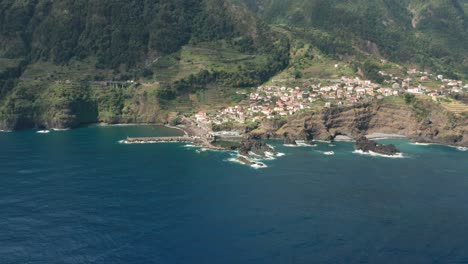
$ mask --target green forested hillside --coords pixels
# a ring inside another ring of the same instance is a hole
[[[289,50],[288,40],[272,32],[269,26],[246,9],[222,0],[133,0],[127,1],[105,0],[94,1],[84,0],[0,0],[0,124],[7,128],[18,128],[34,126],[73,126],[80,123],[93,122],[153,122],[165,117],[157,111],[168,106],[171,100],[194,91],[193,87],[204,89],[210,82],[226,86],[249,86],[258,85],[287,66]],[[122,81],[143,79],[147,84],[143,86],[136,83],[122,87],[106,86],[107,81]],[[89,107],[76,108],[76,99]],[[160,104],[158,99],[165,100],[166,105]],[[82,115],[76,112],[88,112],[92,114]]]
[[[468,26],[463,6],[467,3],[456,0],[360,0],[352,1],[332,0],[237,0],[258,13],[266,20],[274,24],[284,25],[299,31],[311,42],[325,52],[333,55],[342,54],[355,54],[357,50],[381,56],[399,63],[415,63],[428,68],[432,68],[450,75],[465,78],[468,74]]]
[[[250,44],[255,43],[247,30],[243,28],[227,10],[227,5],[221,0],[178,0],[166,1],[150,0],[138,1],[134,0],[126,1],[102,0],[98,1],[78,0],[71,1],[29,0],[24,1],[10,0],[1,0],[0,5],[0,34],[2,42],[0,56],[9,58],[22,57],[28,57],[33,61],[41,59],[54,61],[56,63],[65,63],[72,59],[80,59],[90,56],[96,56],[99,67],[117,67],[122,64],[134,66],[145,61],[147,53],[163,54],[175,52],[190,41],[205,41],[235,37],[246,38],[242,41]],[[254,44],[247,48],[255,48]]]
[[[164,121],[176,111],[190,111],[195,107],[214,106],[231,101],[234,88],[257,86],[281,72],[289,76],[326,77],[342,74],[355,74],[358,68],[368,77],[377,72],[375,62],[384,59],[403,66],[416,66],[456,78],[468,78],[468,44],[466,0],[270,0],[0,0],[0,129],[49,126],[72,126],[93,122],[149,122]],[[344,61],[346,65],[337,71],[330,66]]]

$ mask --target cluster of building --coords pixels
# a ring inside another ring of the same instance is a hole
[[[442,75],[440,75],[419,71],[415,69],[411,69],[407,72],[408,76],[402,77],[380,71],[379,74],[386,77],[385,84],[392,85],[392,88],[397,89],[405,93],[416,94],[425,94],[431,96],[435,99],[438,97],[445,96],[452,94],[457,94],[466,93],[468,90],[468,84],[464,84],[463,81],[446,78]]]
[[[371,81],[358,78],[341,77],[341,79],[320,81],[313,83],[309,82],[303,83],[301,87],[291,87],[271,85],[258,87],[255,91],[249,94],[239,91],[248,97],[248,104],[239,105],[225,108],[212,115],[208,115],[204,112],[200,112],[194,116],[199,122],[220,124],[228,122],[242,123],[264,119],[270,119],[292,115],[305,109],[309,109],[314,105],[319,105],[326,107],[345,105],[352,105],[361,102],[367,102],[389,96],[397,96],[405,94],[427,94],[437,101],[437,97],[455,93],[464,93],[468,91],[468,85],[464,86],[462,81],[447,79],[440,75],[433,75],[426,72],[419,72],[413,69],[408,72],[408,76],[402,77],[386,73],[382,71],[378,73],[386,78],[382,85]],[[431,82],[430,89],[423,84]],[[439,85],[434,89],[434,84]]]

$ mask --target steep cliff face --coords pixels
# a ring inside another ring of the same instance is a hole
[[[158,99],[155,93],[155,88],[138,85],[118,88],[109,86],[99,87],[91,87],[87,85],[76,85],[39,83],[34,85],[22,83],[8,96],[0,107],[0,130],[15,130],[31,128],[71,128],[90,123],[159,123],[168,121],[167,112],[160,109]]]
[[[312,138],[316,140],[332,140],[339,135],[344,135],[355,139],[365,134],[380,133],[398,134],[406,136],[415,141],[422,142],[428,142],[464,146],[468,146],[468,121],[462,117],[458,117],[453,114],[446,111],[435,103],[425,100],[418,100],[417,103],[409,104],[385,104],[381,103],[367,104],[353,107],[349,107],[330,109],[310,113],[290,118],[286,124],[281,127],[273,128],[271,125],[262,127],[269,136],[280,136],[287,135],[296,139],[307,140]]]

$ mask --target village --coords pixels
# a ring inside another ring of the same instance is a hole
[[[249,94],[241,91],[236,92],[247,96],[248,104],[239,105],[227,107],[211,114],[201,111],[195,115],[197,122],[208,124],[221,124],[229,122],[234,122],[242,124],[268,119],[286,117],[308,109],[319,107],[329,108],[343,106],[351,106],[359,103],[370,102],[374,100],[380,100],[390,96],[403,96],[407,94],[429,96],[435,101],[453,94],[468,94],[468,85],[460,81],[445,78],[441,75],[437,75],[410,69],[405,77],[398,76],[381,71],[378,73],[386,79],[381,85],[368,80],[362,80],[358,77],[344,77],[334,80],[316,80],[306,81],[299,87],[289,87],[281,85],[270,85],[260,86]]]

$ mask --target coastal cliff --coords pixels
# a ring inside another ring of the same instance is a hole
[[[458,146],[468,146],[468,119],[463,116],[458,116],[445,110],[438,104],[427,99],[418,99],[407,104],[403,99],[396,98],[391,102],[383,101],[349,107],[331,108],[302,114],[290,117],[286,123],[276,127],[273,121],[262,122],[260,129],[265,137],[276,138],[282,138],[287,134],[289,142],[293,137],[297,140],[332,140],[341,135],[356,139],[363,135],[377,133],[396,134],[407,137],[414,141],[437,143]]]
[[[16,130],[32,128],[75,128],[82,125],[93,123],[106,123],[110,124],[123,123],[164,123],[169,121],[167,111],[161,111],[158,99],[154,96],[147,96],[152,90],[138,84],[125,87],[93,86],[78,84],[52,84],[40,82],[33,86],[21,83],[16,90],[0,102],[0,130]]]

